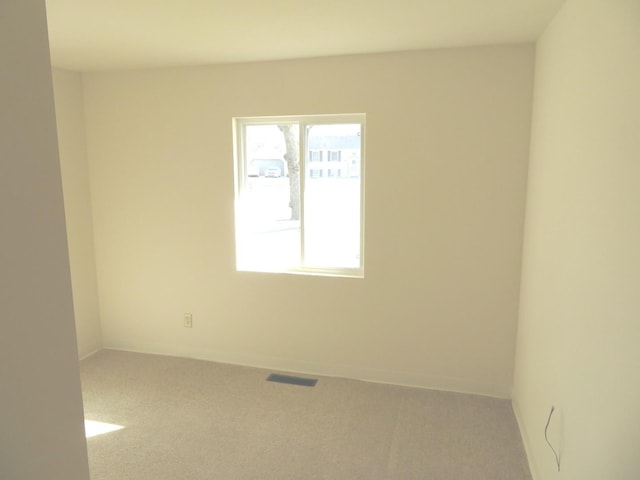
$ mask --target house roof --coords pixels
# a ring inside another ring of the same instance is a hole
[[[356,149],[360,147],[360,137],[355,135],[351,136],[325,136],[313,135],[308,137],[308,148],[312,150],[337,150]]]

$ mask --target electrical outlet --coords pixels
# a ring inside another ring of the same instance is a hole
[[[183,326],[186,328],[191,328],[193,327],[193,323],[192,314],[190,313],[185,313],[184,316]]]

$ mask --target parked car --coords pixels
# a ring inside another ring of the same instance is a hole
[[[277,178],[281,177],[281,172],[280,168],[276,167],[269,167],[264,170],[264,176],[267,178]]]

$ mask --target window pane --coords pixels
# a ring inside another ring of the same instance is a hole
[[[332,118],[325,116],[235,119],[236,151],[237,166],[236,227],[237,266],[238,270],[310,273],[337,275],[362,276],[362,174],[362,142],[364,115],[337,115]]]
[[[292,209],[300,200],[299,181],[294,171],[290,176],[286,158],[287,148],[286,135],[296,140],[295,149],[298,149],[299,126],[295,125],[272,125],[245,125],[243,135],[243,175],[237,215],[237,265],[240,270],[251,270],[282,271],[299,266],[301,253],[301,235],[299,210]]]
[[[342,268],[360,268],[361,230],[361,124],[332,124],[330,125],[307,125],[306,130],[306,146],[308,163],[305,172],[304,211],[304,265],[311,267]],[[311,158],[323,160],[311,162]]]

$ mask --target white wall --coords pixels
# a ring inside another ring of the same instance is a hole
[[[569,0],[546,30],[537,47],[534,106],[520,312],[515,376],[514,403],[527,445],[530,461],[538,479],[629,480],[640,478],[640,192],[640,3],[636,0]],[[545,444],[543,432],[551,404],[558,408],[549,428],[550,440],[561,453],[561,470],[558,474],[552,452]]]
[[[99,319],[93,232],[93,226],[86,146],[82,78],[80,74],[54,68],[53,75],[54,95],[66,220],[78,348],[81,359],[101,348],[101,328]]]
[[[88,74],[83,75],[101,319],[105,347],[167,353],[316,373],[331,374],[509,397],[512,385],[525,191],[530,127],[534,48],[524,45],[193,68]],[[366,276],[365,280],[243,273],[234,271],[232,116],[328,113],[359,112],[367,113],[366,206]],[[182,328],[182,313],[193,312],[194,329]]]
[[[0,4],[0,132],[0,224],[3,230],[0,239],[0,478],[15,480],[81,480],[89,478],[74,324],[72,298],[56,132],[44,0],[25,0]]]

